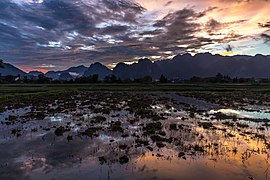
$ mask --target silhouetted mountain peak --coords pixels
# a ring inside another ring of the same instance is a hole
[[[41,75],[45,74],[39,71],[30,71],[28,74],[32,76],[36,76],[36,77],[40,75]]]
[[[96,62],[92,64],[91,63],[90,67],[106,67],[104,65],[99,62]]]
[[[186,54],[179,54],[175,56],[174,56],[172,60],[188,60],[192,58],[192,55],[188,53],[184,53]]]
[[[160,77],[161,73],[161,71],[159,67],[156,63],[152,63],[151,59],[145,58],[144,59],[140,59],[139,58],[138,63],[136,63],[129,65],[121,63],[120,65],[120,63],[115,67],[113,71],[116,76],[122,79],[134,79],[141,78],[146,76],[150,76],[157,79],[158,78]]]
[[[201,53],[194,56],[190,54],[186,53],[187,54],[177,55],[172,60],[155,61],[154,63],[149,59],[146,58],[138,60],[138,62],[130,65],[123,63],[118,63],[113,70],[113,71],[104,65],[98,62],[91,64],[89,68],[82,66],[72,67],[64,71],[48,71],[45,75],[53,79],[57,79],[68,80],[72,78],[76,78],[82,76],[82,75],[87,76],[98,74],[100,79],[102,79],[113,74],[122,79],[135,79],[150,76],[154,79],[158,79],[162,74],[171,79],[177,78],[184,79],[188,79],[194,76],[203,77],[211,77],[219,73],[233,77],[248,77],[261,78],[270,77],[270,73],[269,69],[270,65],[270,56],[267,56],[260,54],[253,56],[242,55],[230,56],[222,56],[218,54],[214,55],[210,53]],[[15,76],[19,74],[23,76],[28,75],[10,64],[4,63],[4,68],[0,68],[0,73],[4,76],[9,75],[13,75]],[[28,74],[38,74],[41,72],[35,72],[35,71]]]
[[[115,68],[118,67],[125,67],[130,66],[128,64],[121,62],[119,64],[118,62]]]
[[[82,65],[80,65],[80,66],[68,68],[67,70],[59,71],[49,71],[44,75],[47,77],[54,79],[59,79],[62,73],[63,74],[65,74],[61,77],[67,77],[69,76],[65,73],[68,73],[70,78],[70,76],[74,78],[75,78],[83,76],[83,75],[88,68]],[[66,78],[62,78],[62,80],[64,79]]]
[[[184,53],[186,54],[182,54],[182,57],[187,58],[189,58],[193,56],[189,53]]]
[[[151,60],[147,58],[142,58],[144,59],[139,59],[138,62],[138,64],[146,64],[144,65],[148,64],[152,64],[152,61]]]
[[[257,59],[262,58],[266,58],[267,56],[261,54],[257,54],[253,57]]]
[[[95,63],[90,65],[89,69],[88,67],[88,70],[85,71],[84,76],[88,76],[95,75],[95,74],[99,75],[99,76],[100,79],[104,79],[105,77],[113,74],[112,72],[113,71],[109,69],[109,68],[102,64],[98,62]]]
[[[70,75],[70,73],[66,72],[62,73],[61,73],[59,77],[59,80],[69,80],[73,79],[73,76]]]
[[[5,67],[1,68],[0,69],[0,75],[2,76],[6,76],[10,75],[15,76],[19,75],[22,76],[28,76],[28,74],[16,67],[8,63],[3,63],[3,66]]]
[[[79,65],[81,66],[73,67],[72,67],[64,71],[70,71],[68,72],[74,71],[72,72],[76,71],[74,72],[83,71],[87,70],[87,67],[83,65]]]
[[[206,52],[208,53],[199,53],[194,56],[195,59],[199,58],[198,59],[212,58],[216,55],[211,55],[213,54]],[[215,56],[218,57],[222,57],[219,55]]]

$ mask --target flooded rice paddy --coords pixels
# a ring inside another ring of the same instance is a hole
[[[63,94],[58,96],[33,99],[28,102],[17,102],[13,104],[7,104],[2,110],[0,117],[0,179],[135,179],[270,179],[268,175],[269,171],[270,140],[269,135],[270,118],[268,108],[265,104],[253,106],[247,103],[242,106],[228,106],[204,100],[202,98],[188,97],[175,93],[113,92],[82,92]]]

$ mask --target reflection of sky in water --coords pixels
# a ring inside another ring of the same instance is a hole
[[[51,122],[61,122],[65,120],[66,118],[66,120],[71,118],[71,115],[65,114],[58,114],[60,115],[49,116],[44,119],[47,120]]]
[[[10,115],[13,116],[20,116],[24,115],[29,112],[31,112],[31,107],[25,107],[27,108],[22,108],[10,110],[8,110],[2,113],[0,113],[0,121],[4,120],[10,116]]]
[[[52,122],[59,122],[63,121],[63,117],[61,116],[54,116],[47,118]]]
[[[96,114],[90,113],[86,114],[83,115],[84,120],[88,120],[96,116],[94,115]]]
[[[228,115],[237,116],[238,118],[242,118],[259,119],[269,119],[270,121],[270,113],[263,110],[258,112],[259,111],[248,111],[242,110],[226,109],[221,109],[217,110],[213,110],[209,111],[209,114],[219,113],[217,112],[222,113]]]
[[[179,102],[188,104],[192,106],[195,106],[197,109],[202,110],[208,110],[218,107],[218,105],[216,104],[211,103],[206,101],[197,99],[190,97],[181,96],[175,93],[170,93],[172,94],[165,94],[164,96],[175,100]]]
[[[131,129],[135,130],[139,129],[139,126],[137,126],[129,125],[128,128]]]
[[[71,127],[73,132],[78,132],[80,129],[75,123],[71,122],[70,127]]]
[[[123,140],[123,138],[121,137],[115,137],[108,135],[104,134],[100,134],[98,138],[100,140],[106,142],[112,140],[117,141],[118,142]]]
[[[164,108],[164,105],[151,105],[151,108],[154,109],[160,109]]]
[[[159,114],[167,112],[169,115],[167,120],[161,121],[164,127],[162,131],[166,132],[166,138],[171,137],[175,137],[175,142],[179,139],[184,143],[193,141],[198,144],[204,146],[213,143],[219,143],[228,144],[227,148],[237,145],[239,152],[237,155],[231,155],[231,149],[221,149],[220,145],[218,151],[225,154],[226,158],[224,161],[221,156],[212,157],[205,154],[195,160],[195,156],[186,155],[188,160],[178,159],[178,153],[182,151],[181,146],[177,146],[173,143],[165,143],[166,147],[158,149],[156,143],[152,143],[151,138],[142,136],[143,124],[151,122],[146,119],[139,119],[134,125],[127,123],[128,120],[134,119],[134,115],[124,110],[106,115],[104,115],[108,121],[102,124],[94,124],[95,127],[102,127],[98,137],[78,137],[76,132],[84,132],[91,120],[97,115],[86,110],[84,115],[72,117],[62,113],[47,116],[44,121],[34,121],[28,122],[24,125],[29,127],[28,131],[18,138],[12,135],[13,139],[4,143],[0,143],[0,167],[8,162],[7,166],[0,169],[0,177],[8,177],[12,179],[29,175],[29,179],[87,179],[94,176],[98,179],[164,179],[201,179],[202,176],[206,179],[225,179],[229,177],[233,179],[245,179],[249,174],[243,172],[249,171],[253,173],[261,172],[256,179],[260,179],[265,171],[265,156],[258,154],[253,155],[245,167],[238,164],[242,159],[241,153],[243,152],[240,148],[245,145],[239,143],[245,140],[239,138],[231,142],[229,138],[222,139],[216,134],[204,129],[196,131],[194,123],[197,119],[181,121],[181,117],[187,117],[187,112],[177,106],[166,109],[165,103],[152,106],[153,110]],[[248,117],[269,117],[269,113],[262,112],[256,112],[240,111],[229,109],[220,109],[219,112]],[[108,130],[111,121],[116,121],[118,120],[123,121],[122,126],[129,137],[121,137],[120,132],[112,132]],[[53,126],[60,127],[58,126],[70,127],[71,131],[65,132],[63,136],[56,137],[54,133],[55,129]],[[155,151],[151,151],[143,146],[136,147],[135,139],[140,139],[149,141],[149,146],[153,147]],[[172,123],[183,125],[187,125],[188,129],[181,131],[171,131],[169,125]],[[99,165],[98,157],[104,156],[108,159],[113,160],[114,164]],[[129,163],[121,166],[117,161],[123,154],[127,155],[129,159]],[[206,145],[204,140],[191,135],[190,131],[200,132],[207,141]],[[50,131],[45,131],[41,129],[36,132],[31,132],[31,129],[41,126],[46,127],[50,126]],[[118,145],[128,145],[127,149],[119,149]],[[253,147],[259,147],[257,140],[249,149]],[[74,138],[68,142],[67,135],[71,135]],[[218,158],[216,162],[212,161],[211,158]],[[259,161],[263,166],[257,166]],[[233,161],[226,162],[227,158]],[[165,156],[157,156],[158,153]],[[204,105],[211,107],[207,104],[201,103]],[[7,171],[8,176],[4,176]],[[10,134],[10,128],[7,133]],[[224,171],[228,172],[228,175]]]

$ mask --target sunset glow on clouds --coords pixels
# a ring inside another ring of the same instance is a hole
[[[119,62],[133,61],[141,57],[147,57],[155,59],[165,59],[174,55],[188,52],[192,54],[203,52],[208,52],[225,55],[244,54],[254,55],[259,53],[264,54],[270,54],[270,1],[266,0],[178,0],[171,1],[161,0],[144,0],[130,1],[124,0],[118,1],[112,0],[3,0],[0,3],[0,52],[1,58],[26,70],[39,69],[44,70],[64,69],[71,66],[83,64],[88,65],[96,61],[109,65]],[[47,63],[51,66],[41,66]]]

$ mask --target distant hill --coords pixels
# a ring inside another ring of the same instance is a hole
[[[109,76],[113,74],[113,72],[108,68],[100,63],[93,63],[95,64],[91,64],[89,68],[87,68],[89,69],[85,71],[84,76],[88,76],[92,75],[97,74],[99,75],[99,79],[103,79],[107,76]]]
[[[111,70],[100,63],[93,63],[89,68],[82,66],[72,67],[63,71],[50,71],[45,74],[45,76],[56,79],[68,80],[83,76],[88,76],[98,74],[100,79],[102,79],[113,74],[122,79],[134,79],[141,78],[145,76],[150,76],[154,79],[158,79],[163,74],[169,79],[189,79],[194,76],[201,77],[212,77],[219,73],[232,77],[255,78],[270,78],[270,56],[259,55],[251,56],[242,55],[230,56],[213,55],[209,53],[201,53],[194,56],[189,54],[177,55],[169,60],[162,60],[153,62],[148,59],[141,59],[136,63],[129,65],[122,63],[118,63],[115,68]],[[4,68],[0,68],[0,73],[4,76],[9,75],[13,75],[15,76],[19,74],[23,76],[27,76],[26,73],[10,64],[4,62]],[[41,72],[29,72],[29,75],[36,76]]]
[[[43,73],[39,71],[31,71],[27,74],[31,76],[38,77],[39,75],[43,75]]]
[[[209,53],[202,53],[204,54],[199,54],[192,56],[189,54],[179,55],[175,56],[172,60],[160,61],[155,62],[155,64],[158,64],[161,69],[163,74],[169,78],[175,78],[188,79],[194,76],[203,77],[209,77],[214,76],[219,73],[233,77],[245,77],[266,78],[270,77],[270,56],[257,55],[255,56],[229,56],[213,55]]]
[[[70,68],[64,71],[61,72],[64,73],[68,73],[74,78],[75,76],[75,78],[83,76],[85,72],[88,68],[82,65],[81,66],[73,67]]]
[[[174,57],[170,60],[164,60],[156,61],[153,63],[148,59],[142,59],[137,63],[130,65],[120,63],[115,67],[113,71],[116,76],[123,79],[132,78],[132,79],[142,77],[149,75],[155,79],[159,78],[161,74],[164,74],[167,78],[172,79],[189,79],[194,76],[203,77],[212,77],[219,73],[233,77],[258,78],[270,78],[270,56],[259,55],[253,56],[238,55],[236,56],[229,56],[213,55],[209,53],[201,53],[194,56],[188,54],[178,55]]]
[[[16,76],[18,75],[23,76],[28,76],[28,74],[16,67],[8,63],[3,63],[4,68],[0,68],[0,72],[1,76],[5,76],[9,75]]]
[[[60,79],[59,78],[62,72],[60,71],[47,71],[49,72],[45,73],[45,76],[54,80]]]
[[[162,72],[162,70],[160,66],[158,66],[158,64],[153,63],[148,59],[140,59],[138,62],[131,65],[127,65],[122,63],[117,64],[117,65],[113,70],[114,74],[122,79],[129,79],[127,78],[134,79],[139,78],[150,75],[153,78],[158,78],[161,76]]]
[[[44,75],[47,77],[54,79],[59,79],[61,75],[62,74],[64,75],[61,77],[67,77],[67,72],[72,78],[73,79],[80,77],[84,75],[84,73],[88,68],[82,65],[81,66],[73,67],[70,68],[66,70],[62,71],[49,71]]]
[[[60,77],[59,75],[59,80],[67,80],[68,81],[74,78],[75,77],[71,76],[69,72],[63,72],[65,73],[61,73]]]

